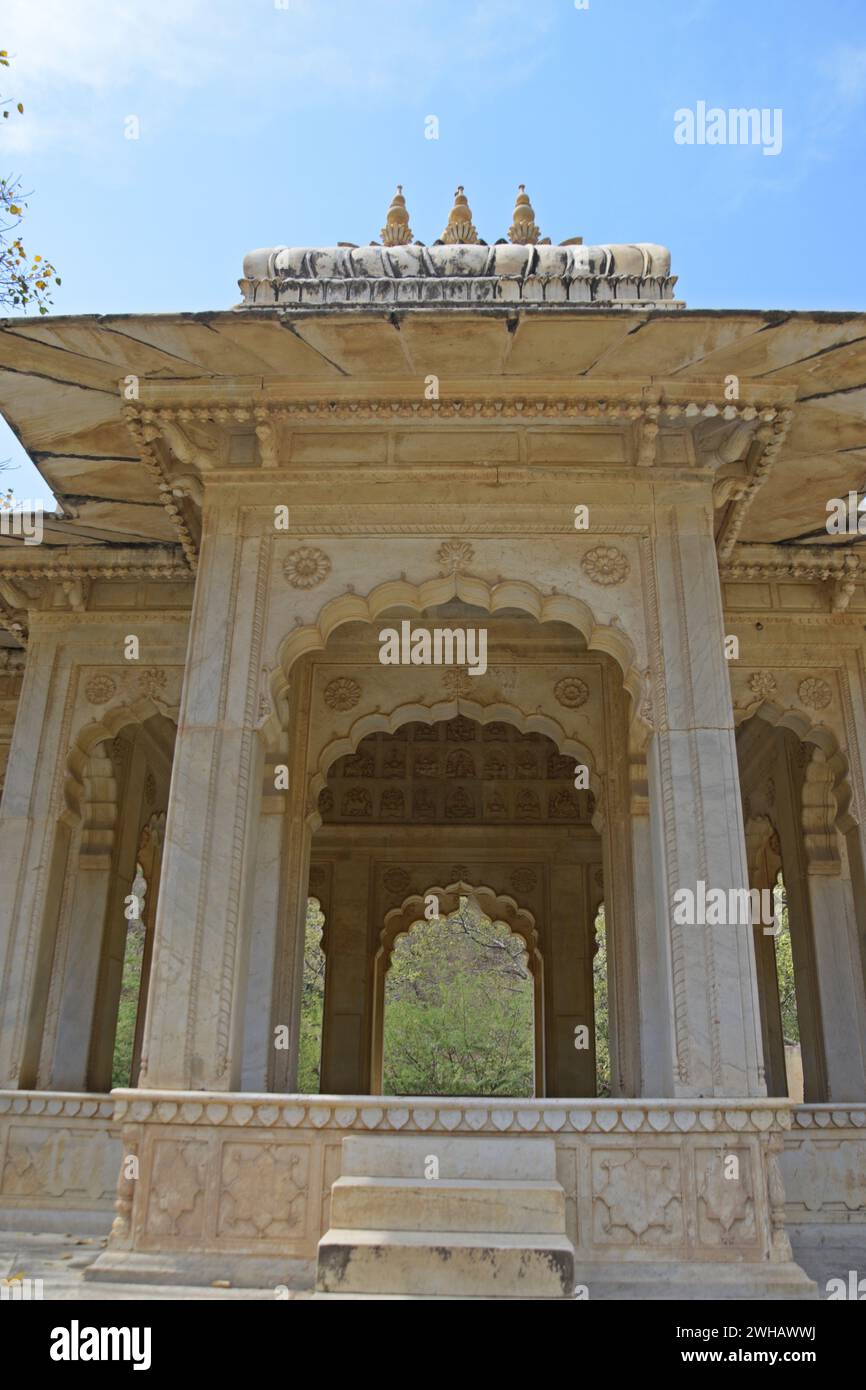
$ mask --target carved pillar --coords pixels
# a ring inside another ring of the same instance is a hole
[[[634,896],[634,923],[638,981],[637,1028],[640,1045],[640,1094],[649,1097],[671,1096],[673,1089],[672,1053],[669,1044],[669,1023],[671,1011],[670,966],[666,924],[658,920],[652,893],[640,890],[640,885],[651,885],[654,874],[653,846],[647,787],[647,771],[644,759],[633,759],[631,765],[631,802],[630,833],[634,882],[639,887]]]
[[[352,855],[333,864],[330,915],[325,927],[326,961],[320,1088],[323,1094],[365,1094],[369,1092],[371,1047],[369,1038],[367,1001],[370,988],[371,959],[369,921],[370,891],[370,861],[366,855]]]
[[[71,907],[65,923],[66,950],[58,988],[59,1008],[46,1084],[55,1090],[78,1090],[94,1083],[107,1090],[111,1085],[111,1052],[117,1008],[116,994],[111,1010],[96,1007],[103,961],[111,937],[117,937],[120,955],[119,968],[122,973],[125,932],[124,902],[134,879],[146,762],[138,745],[134,745],[119,797],[114,769],[105,744],[91,756],[86,781],[86,803],[89,812],[80,852],[74,860]],[[98,1059],[98,1080],[91,1077],[91,1061]],[[109,905],[117,922],[109,921]]]
[[[856,920],[850,879],[838,872],[834,875],[816,872],[811,865],[807,880],[814,931],[814,944],[826,1073],[826,1101],[861,1102],[866,1096],[866,1006],[860,970]]]
[[[229,1090],[239,1087],[254,830],[258,826],[261,770],[259,738],[254,730],[258,709],[263,615],[267,578],[268,545],[263,537],[243,537],[236,511],[206,506],[201,560],[191,618],[188,657],[175,753],[140,1080],[141,1087]]]
[[[695,895],[700,880],[710,889],[745,891],[748,883],[730,688],[724,650],[724,627],[709,496],[699,493],[687,504],[678,491],[659,488],[649,596],[656,682],[656,729],[648,760],[649,793],[654,843],[656,914],[669,933],[671,1019],[667,1038],[675,1096],[755,1096],[764,1094],[758,1004],[751,926],[679,925],[673,921],[677,890],[688,889]]]
[[[545,1095],[553,1097],[593,1097],[596,1093],[595,1027],[593,985],[593,918],[591,914],[589,877],[591,865],[561,863],[552,865],[550,871],[550,928],[548,936],[548,958],[544,974],[546,994],[546,1016],[548,1041]],[[577,1047],[577,1027],[586,1027],[588,1047]]]
[[[30,1088],[36,1084],[58,912],[71,836],[67,825],[58,823],[63,754],[67,746],[72,691],[71,668],[54,633],[38,633],[36,614],[31,623],[31,640],[9,756],[0,819],[0,1014],[0,1088]]]
[[[753,928],[766,1084],[769,1096],[785,1097],[789,1094],[784,1040],[779,995],[775,942],[772,930],[763,923],[756,923]],[[747,843],[749,851],[750,886],[760,892],[773,891],[781,864],[777,850],[778,838],[770,822],[764,818],[763,828],[752,823],[747,828]],[[758,841],[754,846],[748,842],[753,839]]]
[[[787,896],[804,1084],[804,1100],[819,1103],[827,1098],[827,1078],[821,993],[818,986],[818,962],[816,952],[815,931],[809,882],[809,859],[803,831],[802,805],[803,765],[811,755],[810,746],[799,744],[793,734],[777,730],[773,735],[776,746],[774,768],[777,801],[776,816],[778,825],[783,876]]]
[[[274,759],[265,762],[262,789],[262,807],[256,834],[254,881],[253,885],[246,1000],[244,1014],[244,1034],[241,1085],[244,1090],[263,1092],[271,1088],[277,1038],[275,1026],[287,1020],[272,1018],[274,971],[280,935],[282,903],[280,889],[285,814],[287,809],[286,794],[275,791]]]
[[[835,805],[831,790],[832,778],[823,753],[815,749],[804,770],[802,790],[802,817],[807,868],[806,883],[812,927],[814,965],[820,1004],[818,1015],[821,1029],[826,1091],[820,1099],[830,1101],[861,1101],[866,1095],[866,1009],[852,881],[846,845],[835,829]]]
[[[289,1049],[273,1051],[270,1090],[294,1093],[298,1085],[298,1058],[302,1000],[306,917],[310,871],[311,831],[309,817],[314,808],[307,798],[310,777],[309,744],[312,692],[312,666],[300,661],[292,670],[292,685],[289,695],[289,728],[287,761],[290,769],[290,778],[280,851],[279,919],[273,968],[272,1024],[287,1026],[289,1035]]]

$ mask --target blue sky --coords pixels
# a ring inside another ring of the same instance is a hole
[[[402,182],[415,236],[429,244],[441,233],[458,183],[464,184],[480,236],[491,242],[508,232],[517,184],[525,181],[542,231],[556,241],[579,234],[586,242],[647,241],[669,245],[679,292],[690,307],[866,309],[866,140],[866,2],[858,0],[590,0],[586,10],[569,0],[97,0],[4,0],[0,40],[14,61],[1,80],[3,93],[26,106],[0,129],[1,167],[33,190],[25,224],[26,244],[55,261],[63,281],[53,304],[56,313],[150,312],[228,308],[237,302],[243,253],[255,247],[377,240],[394,187]],[[782,151],[768,157],[759,146],[676,144],[674,113],[702,101],[709,107],[782,110]],[[21,499],[49,495],[3,425],[0,457],[22,465],[5,476]],[[424,138],[430,115],[438,117],[438,140]],[[139,139],[125,138],[130,115],[139,119]]]

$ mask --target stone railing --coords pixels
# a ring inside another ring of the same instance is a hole
[[[119,1129],[114,1120],[115,1101],[109,1095],[36,1091],[0,1091],[0,1228],[30,1230],[107,1230],[115,1198],[121,1155]]]

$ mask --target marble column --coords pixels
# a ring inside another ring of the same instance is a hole
[[[640,1094],[649,1097],[671,1096],[673,1089],[672,1054],[669,1044],[669,1022],[671,1006],[669,942],[665,922],[658,919],[652,892],[636,891],[634,905],[634,918],[638,979],[638,997],[632,1023],[638,1034],[640,1050]],[[633,797],[630,825],[634,880],[637,885],[650,885],[653,881],[653,846],[649,809],[645,799]]]
[[[31,639],[8,762],[0,823],[0,1020],[0,1089],[28,1088],[36,1086],[60,900],[72,836],[68,826],[58,822],[60,769],[68,735],[68,717],[71,700],[72,667],[56,632],[40,632],[37,615],[31,620]]]
[[[670,967],[668,1048],[674,1096],[762,1096],[760,1023],[751,925],[679,925],[673,921],[677,890],[688,889],[695,894],[700,880],[710,889],[746,891],[748,883],[732,706],[724,645],[725,633],[708,487],[696,479],[693,499],[683,500],[682,489],[658,489],[652,562],[647,573],[656,730],[648,756],[648,785],[654,850],[656,918],[666,931]]]
[[[371,1043],[368,1026],[371,955],[369,940],[370,864],[367,856],[352,855],[335,863],[333,869],[330,914],[324,933],[326,962],[320,1091],[325,1094],[367,1094],[370,1086]]]
[[[261,758],[256,731],[268,553],[267,538],[243,536],[237,508],[209,506],[206,498],[200,563],[191,618],[188,655],[176,743],[139,1086],[147,1088],[226,1090],[239,1089],[255,838],[261,800]]]
[[[553,1097],[593,1097],[596,1093],[596,1061],[593,981],[593,954],[594,938],[588,879],[591,865],[562,863],[552,865],[550,872],[550,943],[545,973],[547,1028],[548,1039],[546,1089],[538,1092]],[[575,1029],[580,1026],[587,1028],[588,1047],[577,1048]]]
[[[274,761],[265,763],[262,805],[256,836],[255,863],[244,1023],[244,1037],[241,1081],[242,1089],[260,1092],[270,1089],[273,1076],[277,1038],[272,1011],[274,971],[279,942],[282,906],[280,890],[286,797],[274,791]]]
[[[813,940],[826,1087],[822,1100],[838,1102],[863,1102],[866,1097],[866,1004],[860,965],[856,918],[851,880],[840,872],[829,874],[811,867],[807,875],[807,889],[813,926]]]

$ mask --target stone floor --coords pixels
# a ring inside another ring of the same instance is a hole
[[[97,1256],[106,1244],[106,1237],[48,1233],[38,1234],[0,1231],[0,1281],[18,1275],[24,1278],[43,1280],[43,1297],[47,1300],[73,1301],[162,1300],[274,1300],[274,1288],[259,1289],[104,1283],[85,1281],[83,1271]],[[860,1277],[866,1276],[866,1233],[843,1225],[816,1241],[813,1233],[794,1227],[791,1232],[795,1258],[818,1284],[819,1298],[826,1299],[826,1280],[843,1275],[851,1268],[858,1270]],[[311,1299],[313,1290],[288,1291],[288,1300]]]
[[[43,1279],[43,1299],[67,1301],[165,1300],[275,1300],[274,1289],[237,1289],[217,1287],[180,1287],[175,1285],[109,1284],[92,1283],[84,1280],[83,1271],[97,1256],[106,1244],[106,1238],[91,1236],[0,1232],[0,1279],[8,1279],[15,1275],[30,1279]],[[311,1291],[288,1293],[289,1300],[310,1298]]]

